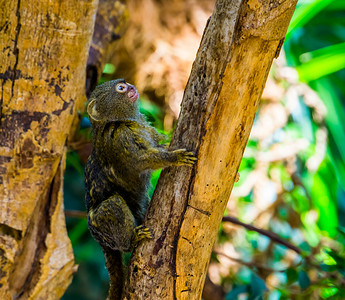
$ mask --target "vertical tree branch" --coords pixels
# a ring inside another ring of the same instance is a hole
[[[119,1],[105,0],[99,0],[99,3],[96,18],[94,31],[87,64],[87,69],[86,92],[88,97],[97,85],[97,84],[102,74],[104,64],[107,60],[114,42],[121,37],[126,28],[128,17],[128,12],[126,6]]]
[[[126,299],[200,299],[210,255],[249,135],[263,88],[273,59],[279,52],[296,4],[297,0],[277,0],[268,2],[259,0],[218,0],[213,13],[206,27],[184,94],[180,116],[170,148],[185,148],[195,151],[198,155],[198,161],[193,169],[186,167],[170,168],[163,171],[149,209],[145,225],[153,229],[155,239],[143,243],[135,252],[129,270],[129,276],[124,297]]]

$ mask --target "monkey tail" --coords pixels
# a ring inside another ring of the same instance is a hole
[[[119,250],[114,250],[108,247],[103,247],[103,250],[106,261],[106,267],[108,271],[110,280],[110,284],[108,296],[107,300],[121,300],[121,298],[124,282],[124,270],[121,253]]]

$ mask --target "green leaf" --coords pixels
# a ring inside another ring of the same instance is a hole
[[[162,111],[160,107],[147,99],[141,96],[139,104],[140,112],[144,114],[149,122],[159,129],[163,129],[164,125],[161,119]]]
[[[293,31],[304,26],[306,24],[321,11],[333,2],[336,0],[315,0],[313,1],[301,1],[299,6],[298,4],[291,21],[286,35],[286,39],[289,39]]]
[[[84,233],[88,231],[88,226],[87,221],[86,219],[82,219],[78,221],[78,222],[70,231],[69,229],[68,235],[72,243],[72,245],[76,245]]]
[[[306,192],[303,187],[299,186],[296,186],[291,193],[291,196],[292,194],[294,200],[293,205],[294,209],[299,213],[307,211],[311,208],[310,207],[306,193]]]
[[[338,289],[334,287],[330,287],[328,288],[323,288],[321,292],[321,295],[323,299],[326,299],[336,295],[336,294],[338,291]]]
[[[321,267],[322,271],[327,272],[333,272],[337,270],[337,266],[335,265],[330,265],[322,263],[321,265],[320,263],[320,269]]]
[[[150,197],[151,198],[155,189],[156,186],[162,170],[160,169],[158,170],[156,170],[152,173],[151,178],[151,185],[148,193]]]
[[[306,242],[305,241],[303,242],[302,243],[298,245],[300,249],[308,255],[312,254],[311,253],[311,249],[310,245]]]
[[[288,268],[286,272],[287,280],[287,284],[290,285],[294,283],[298,280],[298,274],[297,270],[293,268],[289,268],[289,270]]]
[[[345,43],[340,43],[340,44],[327,47],[311,52],[305,53],[301,56],[301,60],[309,60],[296,67],[301,81],[307,82],[318,79],[322,77],[336,72],[345,68]]]
[[[339,97],[335,91],[335,87],[332,84],[330,80],[326,78],[322,78],[314,82],[315,89],[320,96],[327,108],[326,122],[331,138],[332,143],[330,145],[331,154],[330,157],[336,173],[338,182],[344,190],[345,188],[345,125],[343,120],[345,120],[345,113],[342,101]]]
[[[300,271],[298,274],[298,280],[299,284],[302,289],[305,289],[309,287],[311,282],[310,283],[310,279],[308,275],[305,271]]]
[[[328,56],[332,56],[336,54],[340,54],[344,52],[345,48],[345,43],[336,43],[338,44],[331,45],[327,47],[320,48],[316,50],[309,52],[307,52],[301,55],[301,61],[305,62],[304,63],[314,58],[320,57],[328,55]]]
[[[318,208],[319,214],[318,224],[321,230],[327,231],[331,237],[335,236],[337,232],[338,223],[337,206],[337,184],[334,178],[336,177],[332,166],[329,161],[330,160],[325,159],[320,165],[318,170],[314,177],[314,183],[311,190],[311,197],[314,205]]]
[[[340,234],[344,237],[345,237],[345,228],[343,226],[339,226],[337,229]]]
[[[317,226],[315,222],[315,218],[313,212],[305,212],[301,213],[301,220],[304,226],[304,231],[305,231],[304,235],[309,245],[313,246],[311,247],[316,247],[320,240],[321,235],[319,227]]]
[[[225,297],[226,300],[231,300],[238,299],[239,294],[240,295],[248,292],[248,286],[246,285],[241,285],[237,286],[234,286],[233,288]]]
[[[336,262],[341,268],[345,268],[345,258],[341,256],[333,250],[329,250],[328,253]]]
[[[338,11],[345,11],[345,1],[341,0],[337,0],[330,4],[327,8],[327,10]]]
[[[115,73],[116,67],[112,64],[109,63],[105,64],[105,65],[103,69],[103,74],[111,74]]]
[[[78,154],[75,151],[71,151],[67,153],[66,162],[66,167],[72,167],[78,172],[80,176],[83,176],[84,172],[84,168],[81,164]]]
[[[252,274],[251,278],[250,287],[250,299],[257,299],[261,298],[264,293],[267,289],[267,288],[264,281],[259,277],[255,274]]]

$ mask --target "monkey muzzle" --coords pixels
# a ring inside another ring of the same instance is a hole
[[[139,92],[138,94],[137,90],[133,85],[127,84],[128,86],[128,90],[127,94],[130,101],[134,103],[135,102],[136,102],[139,97]]]

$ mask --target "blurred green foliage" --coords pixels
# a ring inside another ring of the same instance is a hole
[[[252,264],[251,269],[246,266],[239,267],[237,274],[231,273],[221,278],[224,287],[229,289],[226,299],[248,299],[345,299],[345,237],[344,233],[345,211],[345,65],[345,0],[325,0],[305,1],[301,0],[298,4],[287,34],[284,46],[287,64],[297,70],[300,82],[305,82],[317,93],[327,110],[325,118],[317,122],[314,117],[315,107],[307,105],[302,96],[292,112],[287,124],[282,128],[285,141],[289,135],[291,140],[303,138],[309,142],[309,146],[297,154],[294,164],[295,170],[291,172],[288,160],[274,161],[269,163],[268,177],[272,180],[272,174],[279,174],[279,179],[283,188],[282,192],[274,192],[276,197],[267,228],[303,250],[302,255],[296,255],[288,260],[287,249],[271,242],[260,247],[262,236],[242,231],[246,238],[237,240],[229,238],[229,233],[224,230],[219,234],[225,236],[236,248],[242,259]],[[239,189],[246,179],[257,168],[259,163],[256,159],[259,152],[270,148],[277,140],[263,150],[254,138],[249,143],[239,171],[240,175]],[[315,171],[308,169],[308,159],[318,151],[320,146],[317,142],[319,130],[323,125],[327,129],[328,138],[326,151],[321,162]],[[252,192],[238,199],[238,216],[246,223],[249,204],[257,201]],[[253,273],[261,277],[263,282],[253,280]],[[257,260],[264,263],[266,269],[255,265]]]
[[[320,229],[327,232],[330,237],[335,238],[340,226],[344,226],[345,216],[344,212],[345,194],[345,74],[345,1],[339,0],[317,0],[315,1],[299,1],[298,5],[288,31],[285,47],[286,55],[289,65],[295,67],[298,72],[300,80],[305,82],[316,91],[326,107],[327,111],[325,119],[325,124],[328,131],[328,137],[327,152],[316,173],[306,172],[301,174],[311,196],[312,203],[319,211],[318,225]],[[309,117],[309,123],[313,123]]]
[[[273,242],[267,237],[256,232],[237,227],[227,228],[226,224],[222,224],[219,233],[218,246],[232,244],[237,256],[225,271],[219,271],[219,282],[226,293],[225,299],[345,299],[345,83],[345,0],[300,0],[289,28],[284,46],[288,66],[295,68],[299,75],[299,80],[306,83],[317,93],[328,111],[323,120],[315,120],[315,107],[308,105],[303,97],[296,103],[284,127],[272,134],[268,140],[253,138],[248,142],[247,149],[239,170],[240,179],[236,186],[240,189],[258,169],[261,163],[257,156],[271,151],[274,145],[288,141],[293,142],[303,139],[308,141],[308,146],[299,151],[293,162],[294,170],[286,159],[270,161],[267,167],[264,198],[266,203],[257,204],[258,197],[254,188],[234,199],[236,210],[227,210],[246,223],[253,221],[249,216],[258,206],[265,204],[267,208],[260,213],[268,215],[267,222],[262,226],[302,249],[301,256],[283,246]],[[66,221],[75,256],[79,269],[63,299],[93,300],[106,298],[108,278],[101,249],[88,232],[86,218],[67,217]],[[67,158],[64,193],[66,210],[85,211],[84,202],[84,180],[83,175],[84,163],[78,151],[69,151]],[[161,109],[146,99],[141,100],[141,110],[158,129],[164,130]],[[319,130],[322,126],[326,127],[328,140],[325,151],[316,171],[308,167],[308,160],[320,150],[318,139]],[[219,252],[212,254],[212,261],[217,268],[224,268],[224,258],[231,262],[231,257],[223,257]],[[90,128],[87,119],[83,119],[80,134],[85,142],[90,139]],[[107,63],[101,82],[110,79],[115,67]],[[154,171],[152,178],[151,196],[161,171]],[[290,84],[279,78],[279,84],[287,90]],[[271,73],[275,78],[275,68]],[[255,122],[260,122],[258,116]],[[288,105],[283,98],[284,105]]]
[[[296,67],[301,81],[307,82],[320,96],[327,108],[326,124],[329,131],[329,157],[336,173],[338,185],[345,191],[345,114],[344,105],[345,86],[344,82],[345,78],[345,1],[339,0],[318,0],[316,1],[299,1],[299,3],[289,28],[287,37],[284,45],[289,65]]]

